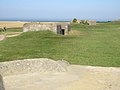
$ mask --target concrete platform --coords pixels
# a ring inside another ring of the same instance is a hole
[[[36,72],[30,72],[19,74],[8,75],[4,75],[2,76],[3,78],[2,83],[4,88],[2,89],[5,90],[120,90],[120,68],[116,68],[110,67],[111,68],[103,67],[94,67],[88,66],[72,65],[68,65],[66,71],[54,71]],[[2,90],[1,88],[0,90]]]

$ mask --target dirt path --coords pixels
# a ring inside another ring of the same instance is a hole
[[[24,32],[8,32],[10,33],[6,34],[6,37],[13,37],[18,36]]]
[[[0,41],[4,40],[5,39],[5,35],[0,35]]]
[[[0,41],[4,40],[6,38],[11,37],[15,37],[20,35],[21,34],[23,33],[21,32],[10,32],[8,33],[3,35],[2,33],[0,36]]]

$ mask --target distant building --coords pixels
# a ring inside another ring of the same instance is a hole
[[[82,23],[82,20],[77,20],[77,23]]]
[[[66,35],[71,29],[71,28],[70,24],[66,23],[51,23],[47,22],[49,23],[45,22],[47,23],[27,23],[23,25],[23,32],[34,31],[41,31],[45,30],[43,31],[49,30],[57,34]]]
[[[87,20],[88,25],[96,25],[96,21],[94,20]]]
[[[94,25],[96,25],[96,21],[94,20],[77,20],[77,22],[75,23],[81,24]],[[73,23],[73,22],[72,21],[72,23]]]

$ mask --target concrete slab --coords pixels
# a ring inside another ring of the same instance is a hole
[[[49,71],[41,72],[31,72],[9,75],[5,75],[4,73],[3,80],[3,85],[5,89],[6,90],[120,90],[120,68],[108,67],[95,67],[89,66],[71,65],[67,66],[67,67],[66,71],[60,72]]]

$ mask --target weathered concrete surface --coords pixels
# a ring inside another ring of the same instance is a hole
[[[31,59],[19,60],[15,61],[5,62],[0,63],[0,74],[3,76],[13,75],[20,74],[32,73],[37,72],[37,73],[42,72],[48,72],[46,71],[55,72],[63,72],[67,70],[67,65],[69,65],[69,63],[65,61],[54,61],[50,59],[45,58],[42,58],[38,59]]]
[[[63,29],[64,31],[64,35],[66,35],[71,29],[70,24],[69,24],[66,22],[52,22],[54,23],[50,22],[45,22],[47,23],[43,22],[38,22],[40,23],[36,22],[37,23],[33,22],[35,23],[25,23],[23,26],[23,32],[34,31],[47,31],[48,30],[53,32],[57,34],[61,34],[60,31],[61,33]]]
[[[76,70],[74,69],[78,70],[78,67],[81,74],[81,78],[80,78],[77,80],[67,84],[68,85],[63,85],[65,86],[58,88],[60,89],[55,89],[58,90],[120,90],[120,68],[109,68],[93,67],[89,67],[83,66],[85,67],[77,66],[70,66],[70,70]],[[80,70],[81,67],[82,70]],[[85,71],[83,72],[80,71]]]
[[[88,66],[72,65],[68,65],[67,61],[61,64],[60,64],[61,62],[60,60],[59,64],[64,66],[66,66],[66,71],[64,71],[58,72],[60,71],[55,72],[51,71],[39,72],[32,72],[24,74],[20,74],[8,75],[3,77],[4,82],[5,90],[120,90],[120,68],[106,67],[94,67]],[[54,65],[53,63],[52,65]]]
[[[54,24],[49,24],[45,23],[47,24],[34,23],[27,23],[23,25],[23,32],[34,31],[40,31],[45,30],[43,31],[48,30],[55,32],[56,32],[56,25]]]
[[[0,90],[5,90],[4,85],[3,78],[0,74]]]

